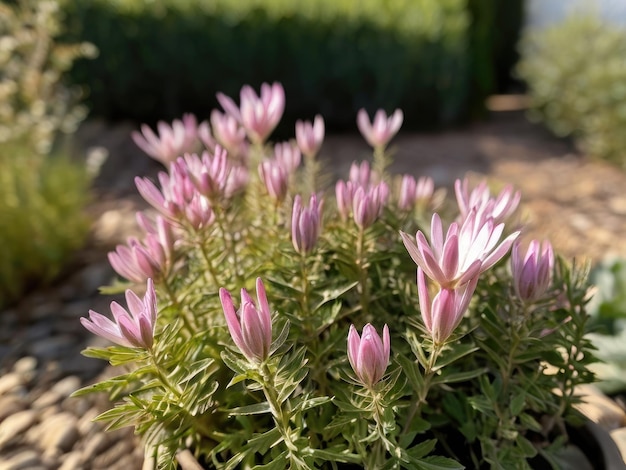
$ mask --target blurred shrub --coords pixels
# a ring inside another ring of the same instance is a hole
[[[290,96],[284,122],[291,127],[296,118],[307,118],[321,112],[330,127],[354,129],[355,112],[362,107],[372,110],[380,106],[390,110],[400,106],[405,112],[405,122],[411,126],[432,127],[457,121],[466,113],[469,100],[469,68],[468,35],[471,19],[464,0],[398,0],[390,1],[312,0],[305,2],[285,0],[80,0],[66,6],[73,39],[93,42],[101,51],[98,60],[81,62],[71,71],[74,82],[88,84],[93,114],[110,118],[131,118],[147,122],[178,117],[184,112],[194,112],[202,117],[207,108],[216,105],[215,92],[219,90],[236,97],[242,82],[257,87],[263,81],[281,81]]]
[[[525,32],[521,45],[522,59],[517,69],[521,77],[527,82],[532,102],[531,119],[544,122],[552,131],[561,136],[572,136],[584,151],[591,155],[609,160],[626,167],[626,63],[626,29],[604,23],[595,15],[590,13],[586,15],[573,15],[561,23],[542,30],[529,30]]]
[[[94,52],[93,46],[85,44],[60,44],[55,39],[62,33],[61,10],[57,0],[20,0],[0,4],[0,298],[0,307],[16,299],[28,288],[50,280],[60,271],[74,249],[83,244],[88,226],[83,209],[87,202],[90,179],[86,173],[85,165],[50,153],[59,131],[71,131],[85,114],[84,110],[75,105],[76,92],[62,84],[62,77],[75,59]]]
[[[626,258],[611,258],[603,261],[591,273],[591,282],[595,285],[597,290],[589,304],[589,311],[593,318],[596,332],[589,336],[597,350],[596,354],[603,362],[594,365],[593,369],[600,381],[599,385],[606,393],[626,392]]]
[[[49,152],[58,131],[71,132],[86,113],[85,108],[75,105],[80,90],[63,86],[62,76],[77,58],[95,55],[95,48],[87,43],[63,44],[54,41],[62,29],[60,5],[57,0],[20,0],[0,4],[0,143],[18,139],[29,143],[34,151],[42,153]]]
[[[28,289],[50,281],[56,276],[71,257],[72,253],[83,244],[89,227],[88,218],[83,209],[88,201],[90,180],[83,166],[67,158],[54,155],[44,155],[33,153],[27,145],[11,142],[0,144],[0,219],[2,226],[0,230],[0,307],[15,300]]]

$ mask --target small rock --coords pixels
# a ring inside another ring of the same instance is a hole
[[[77,418],[73,415],[66,412],[61,412],[47,418],[41,425],[41,444],[45,454],[49,455],[53,455],[59,451],[64,452],[68,452],[74,445],[79,438],[79,434],[77,426]]]
[[[33,357],[29,356],[24,356],[15,362],[13,367],[13,371],[21,375],[28,375],[32,373],[36,372],[37,364],[37,359]]]
[[[115,465],[126,455],[132,453],[135,443],[133,439],[121,439],[100,454],[93,457],[92,464],[93,469],[99,469],[103,470],[112,468]]]
[[[4,396],[0,397],[0,422],[4,421],[7,417],[19,412],[25,409],[27,405],[26,401],[22,398],[15,395],[11,394]]]
[[[35,411],[31,410],[25,410],[16,413],[6,418],[0,425],[0,449],[11,443],[19,439],[23,433],[37,421],[37,415]]]
[[[68,376],[54,384],[51,390],[55,392],[64,397],[67,397],[80,388],[81,383],[79,378],[75,376]]]
[[[108,434],[102,433],[97,433],[87,439],[85,443],[81,445],[82,450],[83,454],[88,458],[86,459],[91,459],[102,452],[109,445],[111,441],[109,438]]]
[[[0,469],[5,470],[33,470],[41,466],[41,462],[37,453],[34,450],[28,449],[26,450],[21,450],[13,455],[8,459],[6,461],[0,460]]]
[[[92,421],[101,413],[95,408],[91,408],[81,415],[77,424],[78,429],[81,435],[88,435],[92,430],[98,426],[98,424]]]
[[[75,451],[64,455],[61,460],[62,460],[62,464],[59,468],[59,470],[81,470],[85,467],[82,465],[83,461],[83,452]],[[88,456],[89,454],[84,453]]]
[[[76,341],[72,336],[66,335],[59,335],[40,340],[30,345],[29,352],[35,356],[48,359],[59,359],[66,351],[74,349]]]
[[[80,355],[78,352],[63,359],[63,368],[66,373],[79,376],[84,380],[91,380],[103,370],[107,366],[106,362],[92,358],[87,357]]]
[[[56,300],[52,300],[48,298],[44,298],[36,302],[38,303],[30,308],[28,312],[28,317],[31,321],[36,320],[42,320],[44,321],[49,320],[58,316],[62,306],[60,302]]]
[[[0,395],[4,395],[11,392],[15,391],[16,388],[23,385],[24,381],[23,377],[19,374],[15,372],[9,372],[0,377]]]
[[[43,393],[36,399],[32,403],[32,408],[35,409],[40,410],[48,408],[60,402],[62,398],[60,394],[57,393],[52,390],[48,390]]]
[[[25,331],[24,336],[22,340],[28,343],[33,343],[43,339],[48,338],[52,335],[53,321],[40,321],[29,326],[29,328]]]
[[[71,397],[69,396],[64,398],[61,404],[61,409],[72,413],[77,416],[81,416],[90,409],[91,403],[82,397]]]

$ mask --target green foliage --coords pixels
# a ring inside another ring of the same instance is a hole
[[[59,132],[71,132],[85,114],[85,109],[75,106],[76,90],[63,86],[62,77],[76,59],[94,54],[94,47],[86,43],[76,44],[59,43],[57,39],[64,32],[59,1],[50,0],[20,0],[13,2],[0,4],[0,218],[2,225],[0,232],[0,244],[3,250],[0,262],[0,306],[15,300],[27,289],[49,281],[57,275],[74,250],[82,245],[87,234],[88,224],[83,210],[88,200],[90,178],[82,165],[63,156],[50,154]]]
[[[0,143],[16,140],[31,146],[31,151],[45,154],[50,152],[58,131],[71,132],[87,113],[85,109],[75,105],[80,91],[63,85],[62,75],[69,70],[76,59],[82,57],[93,57],[95,50],[89,43],[71,44],[58,43],[57,39],[63,32],[62,16],[60,2],[55,0],[19,0],[13,5],[2,3],[0,10]]]
[[[430,217],[422,212],[401,209],[395,196],[371,226],[361,227],[350,217],[341,217],[329,188],[315,188],[324,199],[324,218],[319,239],[310,254],[297,252],[290,237],[293,197],[311,186],[302,167],[291,178],[289,196],[276,202],[264,188],[254,168],[250,167],[250,180],[241,194],[206,197],[216,218],[201,230],[172,215],[177,232],[171,268],[155,284],[160,306],[154,346],[148,350],[115,347],[85,351],[87,355],[127,367],[125,374],[77,392],[107,391],[115,403],[113,409],[99,416],[113,427],[132,425],[158,456],[159,468],[176,468],[176,453],[187,447],[205,468],[310,469],[358,466],[373,469],[532,468],[547,462],[538,454],[551,456],[566,442],[565,423],[577,423],[575,386],[595,379],[588,367],[595,359],[587,336],[588,269],[558,260],[548,292],[539,300],[525,303],[515,295],[507,258],[482,274],[467,313],[451,337],[442,344],[434,343],[421,317],[415,280],[415,267],[401,241],[399,231],[425,230]],[[226,327],[218,290],[222,286],[235,296],[241,288],[252,289],[258,276],[264,281],[272,313],[273,340],[268,357],[252,359],[238,350]],[[390,328],[392,359],[381,381],[363,386],[346,358],[346,338],[351,324],[360,331],[366,323]],[[271,157],[273,146],[259,144],[251,147],[249,162]],[[456,207],[449,203],[438,212],[449,222],[458,216]],[[381,181],[392,181],[391,175],[381,174]]]
[[[590,312],[592,316],[595,331],[590,336],[597,350],[597,355],[603,362],[594,365],[593,369],[597,374],[600,381],[599,386],[606,392],[611,393],[620,392],[626,390],[626,381],[624,372],[626,368],[626,260],[619,258],[612,258],[604,261],[594,268],[591,274],[591,280],[598,291],[590,305]]]
[[[592,11],[585,15],[572,15],[562,22],[542,30],[529,30],[525,32],[521,47],[522,59],[517,72],[528,84],[532,102],[531,119],[542,121],[557,135],[573,137],[583,150],[593,156],[605,159],[626,167],[626,138],[622,130],[626,124],[626,64],[623,59],[626,49],[626,31],[623,27],[604,23]]]
[[[0,245],[2,249],[0,260],[0,305],[16,300],[25,290],[52,280],[61,270],[76,249],[83,245],[89,226],[88,219],[83,210],[89,198],[90,179],[83,166],[63,156],[33,154],[29,147],[14,142],[0,144],[0,218],[2,225],[0,232]]]
[[[323,112],[328,128],[353,129],[355,112],[362,107],[369,109],[402,107],[405,111],[406,122],[413,126],[432,127],[456,122],[466,115],[469,99],[469,80],[468,29],[471,21],[463,0],[399,0],[388,2],[373,0],[361,2],[328,0],[297,2],[286,0],[157,0],[82,0],[68,3],[66,10],[72,39],[90,41],[100,49],[100,56],[94,61],[80,61],[72,71],[73,82],[87,85],[90,91],[89,103],[94,114],[111,118],[131,118],[146,122],[177,117],[184,112],[205,113],[204,103],[214,103],[217,90],[236,97],[240,82],[256,86],[263,81],[280,81],[290,95],[284,124],[290,133],[294,120]]]

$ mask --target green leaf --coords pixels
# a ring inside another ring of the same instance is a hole
[[[509,406],[510,411],[512,416],[516,416],[520,414],[524,408],[526,400],[526,394],[523,390],[514,395],[511,400]]]
[[[435,376],[432,381],[432,384],[446,384],[458,382],[463,382],[480,376],[488,372],[488,368],[482,368],[463,372],[456,372]]]
[[[290,328],[290,322],[286,321],[281,330],[279,334],[272,344],[269,355],[273,355],[280,347],[282,347],[286,340],[287,340]]]
[[[349,453],[348,449],[339,448],[317,449],[309,448],[305,448],[303,452],[317,458],[320,458],[326,461],[335,462],[354,463],[356,464],[361,463],[361,457],[357,454]]]
[[[452,351],[447,351],[439,356],[435,365],[432,371],[436,371],[456,361],[461,358],[478,350],[479,349],[477,346],[470,344],[456,344],[452,347]]]
[[[402,355],[398,355],[397,359],[401,366],[403,371],[410,383],[413,390],[417,392],[421,391],[424,387],[424,379],[421,372],[418,364]]]
[[[251,415],[269,413],[271,412],[271,408],[268,402],[263,402],[226,410],[231,416],[246,415]]]
[[[331,397],[315,397],[301,400],[297,403],[293,405],[295,410],[305,411],[313,408],[319,406],[323,405],[332,401]]]
[[[269,463],[265,464],[256,465],[252,468],[255,470],[283,470],[289,467],[288,462],[286,450],[277,456],[273,457]]]
[[[312,308],[314,312],[321,308],[327,303],[335,300],[358,285],[358,281],[357,281],[338,287],[334,289],[326,290],[322,293],[322,298],[317,305]]]
[[[466,468],[458,462],[452,459],[444,457],[438,456],[432,456],[417,462],[415,464],[419,469],[428,470],[461,470]]]
[[[437,440],[435,439],[428,439],[408,449],[407,448],[407,452],[412,458],[420,459],[424,457],[430,453],[435,447]]]

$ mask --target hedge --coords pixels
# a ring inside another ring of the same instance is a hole
[[[326,117],[328,126],[339,130],[353,127],[356,111],[363,106],[369,110],[404,108],[407,127],[439,127],[463,120],[473,102],[471,90],[485,93],[473,84],[471,44],[473,31],[470,13],[465,0],[313,0],[302,2],[287,0],[78,0],[66,6],[71,40],[92,41],[100,50],[99,59],[77,63],[72,73],[72,81],[87,86],[92,113],[111,119],[128,118],[145,122],[178,117],[184,112],[194,112],[203,118],[216,105],[215,94],[218,90],[237,98],[240,87],[246,83],[258,88],[263,81],[281,81],[289,97],[284,123],[290,124],[297,118],[306,118],[320,112]]]

